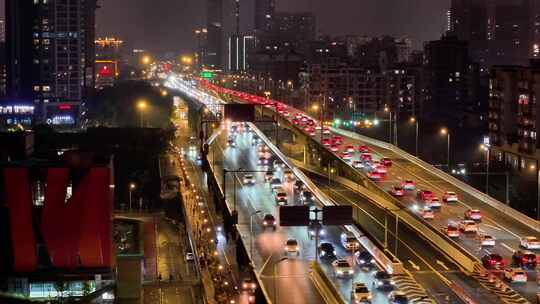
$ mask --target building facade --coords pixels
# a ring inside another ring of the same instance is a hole
[[[222,0],[207,0],[207,19],[205,48],[203,62],[203,67],[208,69],[219,70],[223,69],[222,61],[223,51],[223,5]]]
[[[108,87],[113,86],[115,81],[120,75],[121,50],[123,41],[115,38],[99,38],[95,40],[96,53],[95,60],[95,89],[102,89]]]
[[[231,72],[236,72],[247,71],[250,67],[249,63],[250,57],[255,53],[257,44],[255,36],[249,35],[231,35],[228,39],[228,59],[227,70]]]
[[[258,33],[268,31],[270,28],[275,11],[275,0],[255,0],[254,17],[255,15],[255,31]]]
[[[536,0],[452,0],[449,18],[450,32],[461,40],[469,41],[469,48],[472,60],[478,62],[485,68],[495,64],[516,65],[526,65],[530,57],[538,57],[540,53],[540,1]]]
[[[7,96],[33,101],[36,111],[36,121],[58,126],[75,126],[79,124],[86,91],[94,86],[94,32],[96,0],[79,0],[75,1],[57,0],[38,1],[28,0],[6,0],[6,38],[9,42],[6,53],[7,89]]]
[[[502,161],[516,169],[523,170],[535,166],[540,158],[540,147],[537,138],[538,127],[540,126],[540,118],[537,114],[540,110],[540,85],[540,66],[537,61],[529,66],[493,66],[490,77],[489,122],[489,133],[490,141],[495,150],[493,154],[497,160]]]

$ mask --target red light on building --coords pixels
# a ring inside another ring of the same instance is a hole
[[[57,109],[58,108],[60,110],[71,110],[72,108],[72,106],[70,105],[58,105]]]
[[[99,73],[101,77],[105,77],[112,76],[112,72],[110,68],[106,65],[103,65],[100,70]]]

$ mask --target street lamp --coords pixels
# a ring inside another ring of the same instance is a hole
[[[144,113],[146,110],[148,106],[146,101],[144,100],[139,100],[137,104],[137,109],[139,110],[140,114],[140,128],[143,128],[143,119]]]
[[[419,132],[418,134],[419,128],[419,122],[417,118],[413,116],[410,118],[410,122],[415,124],[415,156],[417,157],[419,156],[418,149],[418,140]]]
[[[130,183],[129,186],[129,208],[130,212],[132,208],[132,192],[136,187],[137,186],[133,183]]]
[[[446,135],[447,137],[447,166],[449,172],[450,170],[450,134],[449,130],[445,127],[442,127],[440,131],[441,135]]]
[[[389,107],[385,105],[384,109],[384,113],[385,112],[389,114],[389,138],[388,142],[397,146],[397,145],[396,141],[393,140],[392,135],[392,130],[394,126],[393,122],[394,122],[395,119],[393,119],[393,111],[391,111]],[[393,131],[397,133],[397,130],[395,130]],[[397,139],[397,136],[394,137]]]
[[[262,212],[259,210],[258,210],[254,212],[250,215],[250,258],[253,262],[253,223],[252,225],[253,219],[253,215],[254,217],[257,213],[258,214]]]
[[[481,144],[480,147],[480,149],[486,152],[486,169],[485,192],[488,196],[489,194],[489,174],[490,156],[490,146],[486,144]]]

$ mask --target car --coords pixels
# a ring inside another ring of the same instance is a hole
[[[281,160],[277,159],[273,161],[273,166],[275,170],[280,170],[286,168],[286,166]]]
[[[319,239],[324,237],[326,235],[326,231],[325,230],[322,226],[320,222],[316,221],[313,221],[309,223],[308,228],[308,235],[310,239],[316,238],[318,230],[318,233]]]
[[[228,139],[227,142],[227,147],[236,147],[236,143],[235,140],[232,139]]]
[[[458,202],[458,196],[455,192],[451,191],[447,191],[443,193],[442,198],[443,201],[448,203],[451,202]]]
[[[481,221],[482,217],[482,214],[480,210],[478,209],[470,209],[466,211],[464,215],[465,219],[477,221]]]
[[[342,144],[343,142],[343,137],[338,135],[335,135],[331,137],[332,141],[338,144]]]
[[[388,296],[389,302],[392,304],[408,304],[409,302],[409,300],[407,296],[404,292],[398,291],[392,291]]]
[[[374,164],[373,169],[376,172],[380,174],[386,174],[388,170],[387,167],[381,164]]]
[[[352,289],[351,293],[352,291],[351,297],[354,304],[366,303],[370,303],[372,298],[372,296],[370,292],[364,283],[354,283]]]
[[[360,145],[358,148],[358,151],[362,153],[368,153],[370,152],[370,148],[368,146],[364,145]]]
[[[345,147],[345,151],[349,153],[354,153],[355,151],[354,146],[350,145],[348,145]]]
[[[502,269],[506,264],[505,260],[502,257],[502,256],[496,253],[489,253],[485,255],[481,258],[483,266],[487,269]]]
[[[535,269],[537,264],[537,257],[535,253],[528,251],[524,251],[518,250],[513,254],[512,259],[514,265],[524,268]]]
[[[261,166],[267,166],[269,163],[268,159],[266,157],[262,156],[260,157],[259,157],[258,161],[258,165]]]
[[[522,237],[520,240],[520,246],[526,249],[533,250],[535,250],[540,249],[540,240],[537,238],[533,236],[525,236],[527,237]]]
[[[294,174],[290,169],[287,169],[283,171],[283,176],[285,180],[291,182],[295,180],[296,180],[296,178]]]
[[[416,186],[416,183],[412,180],[406,180],[402,182],[401,185],[405,190],[415,190]]]
[[[355,256],[356,262],[359,266],[370,266],[374,265],[376,261],[375,260],[371,254],[367,251],[366,250],[362,251],[359,251],[355,252]]]
[[[316,134],[316,132],[314,128],[310,128],[308,132],[308,135],[313,136],[317,135]]]
[[[383,175],[380,173],[374,171],[372,172],[368,172],[367,174],[368,178],[374,181],[377,181],[382,179]]]
[[[341,153],[340,157],[343,159],[348,160],[346,159],[351,159],[352,157],[352,155],[348,152],[345,151]]]
[[[264,177],[266,182],[271,182],[273,180],[274,176],[273,172],[272,171],[268,171],[265,173],[265,177]]]
[[[394,185],[390,191],[390,193],[394,196],[400,197],[404,196],[405,191],[404,190],[401,186],[395,185]]]
[[[296,254],[296,256],[299,256],[300,252],[300,248],[299,244],[297,240],[291,238],[286,241],[285,249],[285,253],[286,255],[291,254]]]
[[[263,227],[266,228],[272,228],[275,232],[277,223],[275,217],[271,214],[265,214],[263,218]]]
[[[513,283],[526,283],[528,279],[528,276],[526,272],[519,268],[508,268],[504,269],[504,278],[510,282]]]
[[[288,201],[287,198],[287,194],[283,188],[280,188],[276,190],[276,193],[275,198],[278,205],[287,205]]]
[[[255,135],[254,137],[253,135],[252,141],[252,145],[254,146],[260,144],[262,141],[259,137]]]
[[[478,225],[475,221],[469,220],[464,220],[459,223],[459,229],[465,233],[477,233],[479,229],[478,226]]]
[[[362,161],[358,161],[356,160],[352,162],[352,166],[355,168],[359,169],[364,167],[364,163]]]
[[[305,187],[304,183],[300,180],[296,180],[294,184],[294,190],[300,191],[304,189],[305,189]]]
[[[338,152],[339,150],[339,146],[334,144],[333,143],[330,147],[330,150],[333,152]]]
[[[255,293],[256,288],[257,290],[257,285],[253,279],[248,277],[249,278],[244,278],[242,281],[241,287],[242,291],[246,291],[250,293]]]
[[[332,260],[337,258],[336,255],[336,251],[334,247],[331,243],[324,242],[319,245],[319,257],[322,258],[328,259],[332,259]]]
[[[425,219],[434,219],[435,217],[435,215],[432,209],[427,206],[426,206],[420,210],[420,215]]]
[[[484,247],[491,247],[495,246],[496,240],[493,236],[484,234],[484,235],[479,236],[481,246]]]
[[[337,277],[342,277],[351,276],[355,273],[354,272],[350,263],[345,259],[337,259],[332,262],[332,266]]]
[[[326,135],[330,135],[331,133],[330,129],[326,128],[323,128],[323,129],[322,133]]]
[[[300,120],[296,118],[293,118],[292,121],[293,124],[298,125],[300,122]]]
[[[459,227],[453,224],[448,224],[447,227],[443,227],[443,231],[448,237],[453,238],[459,238],[460,234],[460,230]]]
[[[384,157],[380,159],[381,164],[382,164],[387,167],[391,167],[393,163],[391,159],[386,157]]]
[[[254,185],[255,183],[255,179],[253,175],[251,174],[246,174],[245,176],[244,174],[243,180],[243,184],[246,185]]]
[[[276,177],[274,177],[270,183],[271,187],[271,189],[275,191],[277,189],[282,187],[282,183],[280,178]]]
[[[331,144],[331,143],[330,139],[325,138],[324,140],[323,138],[321,143],[324,145],[322,146],[330,146]]]
[[[367,161],[372,161],[373,158],[371,153],[364,152],[360,154],[360,158],[361,160],[366,162]]]
[[[429,207],[433,209],[438,209],[442,207],[442,205],[438,197],[433,196],[426,204]]]
[[[428,202],[434,195],[432,191],[428,190],[419,190],[417,193],[417,195],[418,199],[424,202]]]
[[[191,251],[187,251],[189,252],[186,252],[185,256],[185,260],[188,262],[193,262],[195,259],[194,255]]]
[[[313,193],[307,190],[303,190],[300,195],[300,199],[302,203],[306,204],[307,203],[313,202]]]
[[[391,275],[384,271],[376,271],[374,275],[374,279],[373,284],[378,290],[390,290],[394,288],[394,282],[391,278]]]
[[[346,249],[349,250],[358,250],[360,246],[360,243],[353,233],[349,231],[346,231],[342,233],[340,237],[342,246]]]

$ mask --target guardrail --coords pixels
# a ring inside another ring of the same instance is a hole
[[[331,304],[343,304],[348,303],[342,296],[339,291],[326,275],[323,270],[317,262],[313,261],[310,265],[311,270],[310,277],[314,284],[321,294],[326,303]]]
[[[506,214],[511,217],[524,224],[535,231],[540,232],[540,222],[531,218],[486,194],[435,167],[419,158],[414,156],[403,150],[391,144],[364,136],[353,132],[335,128],[331,128],[332,131],[338,134],[356,139],[378,147],[392,151],[425,170],[426,170],[456,187],[461,188],[477,199],[499,211]]]

